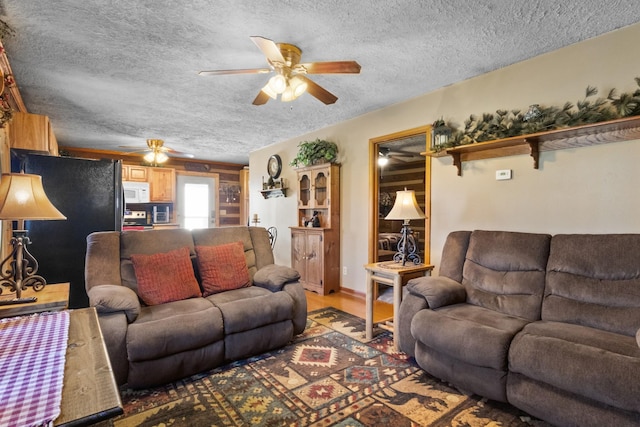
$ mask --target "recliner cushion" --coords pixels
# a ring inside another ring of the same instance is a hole
[[[640,411],[640,349],[637,344],[635,338],[584,326],[557,322],[540,321],[529,324],[514,338],[509,351],[509,365],[510,371],[524,375],[537,381],[547,383],[562,390],[577,394],[619,408],[634,411]]]
[[[411,324],[411,332],[414,338],[427,346],[458,360],[477,366],[506,371],[509,346],[513,338],[528,322],[526,320],[484,308],[463,303],[432,310],[421,310],[414,317]]]
[[[185,351],[207,346],[224,338],[223,320],[220,310],[204,298],[194,298],[150,307],[143,307],[136,321],[129,325],[126,338],[127,344],[128,358],[132,362],[156,359]]]
[[[228,291],[207,297],[207,299],[221,310],[224,321],[224,329],[225,335],[246,331],[293,318],[293,300],[287,292],[274,292],[255,286]]]

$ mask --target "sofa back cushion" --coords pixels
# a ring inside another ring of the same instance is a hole
[[[580,235],[557,235],[552,238],[550,256],[547,268],[547,279],[542,310],[542,320],[563,322],[588,326],[633,337],[640,328],[640,234],[610,234],[596,235],[582,234]]]
[[[138,285],[131,259],[132,254],[150,255],[169,252],[180,248],[187,247],[191,258],[195,259],[195,251],[190,231],[185,229],[169,229],[165,230],[139,231],[123,231],[120,236],[120,269],[122,284],[132,289],[138,294]]]
[[[551,236],[546,234],[539,234],[497,231],[480,231],[472,231],[464,264],[462,282],[466,290],[468,303],[529,320],[539,320],[541,315],[541,306],[545,283],[545,275]]]

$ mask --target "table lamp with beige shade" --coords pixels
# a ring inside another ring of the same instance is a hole
[[[414,191],[405,189],[402,191],[396,191],[396,199],[393,207],[384,220],[404,220],[401,231],[402,236],[397,246],[398,251],[394,256],[394,261],[399,262],[404,266],[408,260],[416,264],[421,264],[422,260],[416,252],[417,246],[414,239],[410,238],[412,234],[409,224],[410,220],[415,219],[424,219],[425,215],[418,205]]]
[[[35,301],[36,297],[22,298],[22,291],[31,286],[36,291],[42,290],[46,285],[46,280],[41,276],[36,274],[38,270],[38,261],[27,251],[27,246],[31,243],[24,226],[25,220],[62,220],[66,218],[49,200],[43,188],[41,176],[37,175],[21,173],[3,173],[0,182],[0,220],[17,221],[17,226],[13,231],[13,235],[11,240],[12,252],[0,263],[0,297],[4,288],[8,288],[9,292],[15,292],[15,298],[8,300],[4,299],[0,303],[7,304],[21,304]]]

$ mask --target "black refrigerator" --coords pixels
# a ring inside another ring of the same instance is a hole
[[[34,221],[25,221],[25,227],[31,240],[28,249],[39,263],[38,274],[44,277],[48,284],[70,282],[69,308],[81,308],[89,305],[85,288],[84,273],[86,246],[86,238],[91,232],[121,230],[123,213],[122,169],[121,161],[107,160],[95,160],[24,153],[13,149],[12,156],[12,172],[20,172],[22,167],[24,172],[42,176],[43,187],[52,204],[68,219],[64,220]]]

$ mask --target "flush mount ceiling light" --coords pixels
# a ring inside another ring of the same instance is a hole
[[[270,68],[223,70],[200,71],[199,75],[249,74],[276,73],[261,90],[253,102],[254,105],[263,105],[270,99],[277,99],[279,94],[281,102],[289,102],[308,92],[325,104],[334,104],[338,98],[308,78],[306,74],[359,74],[361,67],[356,61],[339,61],[300,63],[302,50],[294,45],[286,43],[275,43],[271,40],[263,37],[254,36],[250,39],[259,47],[267,59]]]

